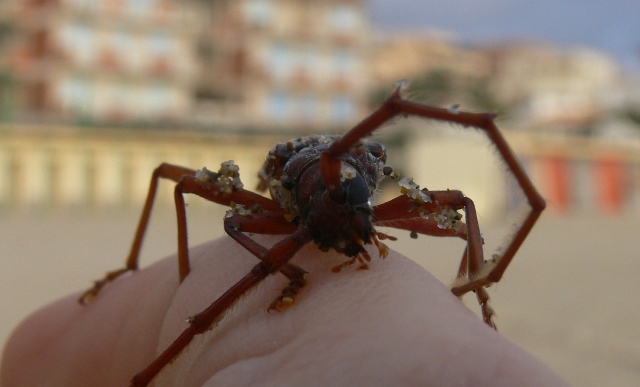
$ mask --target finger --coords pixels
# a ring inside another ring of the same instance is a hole
[[[267,313],[267,307],[288,281],[280,274],[270,277],[257,289],[242,299],[213,330],[194,342],[158,379],[158,385],[213,385],[242,384],[303,385],[316,384],[387,385],[399,383],[443,385],[457,379],[469,384],[563,385],[562,381],[548,368],[488,327],[472,313],[440,282],[409,259],[393,252],[384,261],[373,261],[367,270],[358,270],[354,265],[336,274],[329,269],[347,258],[336,253],[324,253],[311,243],[297,254],[293,262],[308,271],[308,285],[301,291],[295,304],[281,313]],[[203,308],[211,302],[210,294],[219,294],[244,274],[256,261],[234,242],[222,240],[217,247],[238,263],[221,272],[219,260],[208,257],[199,261],[199,267],[177,292],[161,336],[161,348],[167,345],[185,328],[184,316]],[[265,237],[260,240],[268,245],[276,242],[280,237]],[[203,255],[213,254],[214,249],[207,249]]]
[[[146,365],[155,355],[158,335],[169,303],[178,283],[174,262],[163,261],[147,269],[122,278],[106,288],[94,302],[84,306],[77,303],[78,293],[64,298],[32,314],[19,326],[8,341],[3,356],[0,385],[7,386],[28,386],[39,385],[62,386],[105,386],[126,385],[133,374]]]
[[[346,270],[336,275],[328,269],[345,260],[344,256],[321,252],[311,244],[297,255],[295,262],[311,273],[297,303],[283,313],[267,313],[267,307],[287,281],[280,275],[272,276],[231,310],[214,330],[197,339],[158,379],[158,385],[201,385],[207,381],[218,384],[272,380],[274,384],[299,384],[308,381],[357,383],[406,381],[419,384],[460,380],[479,383],[529,375],[526,381],[550,385],[561,383],[547,368],[487,327],[439,282],[408,259],[393,253],[384,261],[371,263],[369,270]],[[255,258],[230,239],[223,238],[192,250],[193,271],[178,289],[174,257],[115,282],[89,307],[78,307],[73,296],[48,307],[29,318],[10,340],[5,356],[2,374],[2,385],[125,385],[131,376],[142,369],[186,327],[185,318],[203,309],[255,263]],[[274,243],[279,237],[264,237],[263,243]]]

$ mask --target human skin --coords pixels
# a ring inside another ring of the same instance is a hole
[[[325,253],[310,243],[294,257],[293,262],[308,271],[308,284],[300,293],[294,305],[280,312],[267,312],[267,307],[286,285],[287,279],[279,273],[269,277],[231,309],[214,329],[196,338],[184,352],[154,380],[157,386],[291,385],[458,386],[551,386],[567,384],[544,364],[487,326],[440,282],[411,260],[392,251],[385,260],[374,259],[367,270],[357,270],[356,265],[345,267],[338,275],[329,269],[344,261],[345,257],[333,252]],[[77,303],[78,294],[66,297],[34,313],[17,328],[5,348],[0,377],[0,385],[7,387],[44,385],[51,386],[124,386],[187,327],[185,318],[203,309],[254,266],[257,260],[228,236],[191,249],[192,271],[182,284],[178,284],[177,257],[170,257],[133,274],[122,277],[105,287],[97,299],[84,307]],[[268,246],[282,237],[259,236],[260,241]]]

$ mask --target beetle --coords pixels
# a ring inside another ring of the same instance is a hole
[[[80,303],[86,303],[94,299],[106,284],[127,272],[137,270],[140,248],[150,217],[159,179],[169,179],[176,183],[174,194],[177,214],[179,277],[183,281],[190,271],[184,194],[195,194],[207,200],[230,207],[224,217],[224,228],[226,233],[260,260],[247,274],[203,311],[187,319],[188,328],[148,366],[132,379],[132,386],[145,386],[198,335],[208,330],[235,301],[269,275],[280,271],[290,282],[268,307],[274,309],[292,303],[299,291],[306,283],[303,269],[289,262],[300,248],[312,241],[322,250],[333,249],[346,256],[346,262],[331,269],[336,272],[358,261],[360,268],[365,268],[371,259],[364,246],[374,244],[383,258],[389,250],[383,241],[395,239],[375,229],[381,226],[409,230],[413,236],[420,234],[457,237],[467,240],[452,293],[459,297],[471,291],[475,292],[480,305],[484,322],[495,329],[486,286],[499,281],[545,207],[545,202],[534,186],[494,122],[495,115],[435,107],[407,100],[401,96],[407,85],[402,83],[378,109],[342,136],[307,136],[279,143],[270,151],[259,174],[259,190],[270,192],[271,198],[246,190],[240,178],[238,166],[232,161],[224,162],[216,173],[207,169],[196,170],[164,163],[154,170],[145,204],[125,267],[108,273],[78,298]],[[387,164],[385,149],[381,144],[364,139],[383,124],[399,115],[413,115],[479,129],[487,135],[525,194],[530,210],[502,252],[485,261],[483,256],[482,241],[474,202],[458,190],[431,191],[420,187],[409,178],[400,178],[401,195],[385,203],[372,206],[371,199],[383,177],[399,177]],[[269,249],[265,248],[250,237],[253,233],[287,235]]]

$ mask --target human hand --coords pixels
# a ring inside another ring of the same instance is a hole
[[[320,252],[314,244],[308,244],[291,261],[307,270],[307,285],[300,293],[295,304],[282,312],[267,312],[268,306],[288,282],[280,273],[269,277],[230,310],[213,330],[197,337],[185,351],[154,380],[157,386],[244,385],[493,385],[545,386],[566,384],[546,366],[487,326],[461,303],[445,286],[412,261],[392,251],[384,261],[374,260],[365,271],[349,266],[336,275],[328,269],[346,260],[341,254]],[[258,261],[228,236],[191,249],[192,272],[178,287],[177,258],[171,257],[136,273],[119,279],[105,288],[93,303],[82,307],[76,302],[78,295],[67,297],[38,311],[21,324],[8,343],[3,356],[0,384],[5,387],[43,385],[52,386],[124,386],[187,327],[185,318],[202,310],[239,279]],[[255,236],[267,246],[281,238],[274,236]]]

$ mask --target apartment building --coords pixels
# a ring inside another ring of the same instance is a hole
[[[15,0],[12,7],[15,42],[12,52],[12,67],[17,87],[16,91],[17,121],[54,122],[94,124],[135,122],[156,124],[181,121],[191,114],[193,101],[192,92],[195,70],[193,11],[172,0]]]
[[[424,94],[417,97],[429,100],[433,93],[437,95],[438,75],[445,80],[449,92],[445,101],[436,99],[436,103],[455,103],[472,109],[495,110],[503,114],[510,122],[510,126],[525,129],[540,129],[557,131],[580,130],[605,115],[623,100],[622,77],[619,65],[606,54],[592,49],[580,47],[561,47],[543,43],[531,42],[498,43],[483,45],[464,45],[453,37],[436,33],[387,35],[375,40],[373,71],[376,87],[381,88],[401,77],[419,81],[433,77]]]
[[[16,83],[16,102],[19,121],[77,123],[83,124],[126,123],[155,124],[171,122],[195,123],[206,128],[238,130],[319,130],[331,127],[342,127],[365,114],[369,80],[369,24],[364,0],[299,1],[289,0],[223,0],[219,1],[191,0],[183,2],[168,0],[10,0],[16,40],[11,53],[11,64]]]
[[[378,87],[385,87],[391,83],[402,79],[415,80],[431,72],[444,70],[451,74],[454,87],[458,87],[469,81],[487,77],[491,70],[489,58],[478,48],[473,48],[462,46],[453,35],[442,32],[432,31],[420,33],[405,33],[394,35],[378,35],[375,39],[375,47],[372,64],[373,79]]]
[[[549,45],[530,43],[514,43],[487,48],[486,52],[492,63],[491,90],[495,97],[506,104],[518,107],[518,120],[531,126],[543,127],[577,128],[597,119],[615,105],[620,103],[622,81],[619,67],[616,62],[605,54],[592,49],[577,47],[563,48]]]
[[[369,26],[364,1],[356,0],[307,1],[287,0],[229,0],[207,3],[210,18],[200,36],[199,49],[201,63],[198,87],[198,120],[205,124],[222,124],[246,126],[253,130],[314,131],[346,126],[367,113],[366,103],[369,84]]]

